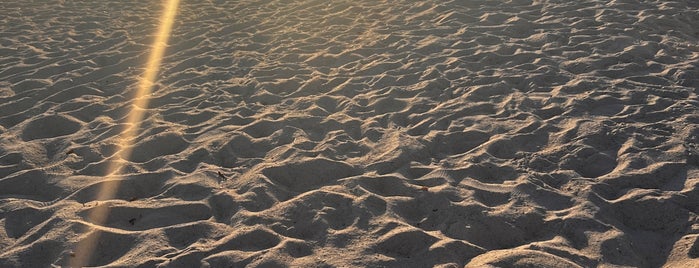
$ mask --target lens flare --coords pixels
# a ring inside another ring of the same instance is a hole
[[[118,191],[121,170],[132,152],[132,141],[137,135],[146,110],[148,106],[149,98],[159,70],[179,5],[180,0],[166,0],[164,11],[161,16],[159,27],[152,45],[152,50],[147,62],[145,71],[140,81],[135,95],[132,108],[127,117],[125,129],[121,132],[118,143],[119,148],[118,157],[109,166],[106,172],[105,180],[113,181],[116,183],[103,183],[98,191],[95,200],[105,200],[112,199]],[[88,265],[94,249],[99,241],[101,231],[86,236],[77,244],[70,262],[70,267],[82,267]],[[109,214],[109,205],[94,206],[88,216],[89,221],[96,226],[100,226],[104,224]]]

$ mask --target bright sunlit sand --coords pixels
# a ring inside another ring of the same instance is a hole
[[[0,267],[622,267],[697,267],[699,258],[699,2],[690,1],[552,1],[548,0],[474,1],[49,1],[5,1],[0,8],[0,250]]]
[[[133,148],[132,141],[138,136],[140,128],[150,97],[162,60],[176,15],[179,0],[166,0],[158,30],[155,37],[144,73],[138,85],[138,89],[133,97],[133,106],[126,118],[124,129],[120,134],[117,154],[119,158],[109,164],[105,174],[106,179],[115,181],[113,183],[101,184],[94,200],[109,200],[114,198],[119,188],[122,175],[121,171],[126,160],[130,159]],[[75,251],[71,253],[70,267],[83,267],[89,265],[89,260],[93,256],[96,244],[100,242],[101,231],[96,231],[77,243]],[[104,224],[110,212],[110,206],[98,206],[89,211],[87,218],[90,223],[100,226]]]

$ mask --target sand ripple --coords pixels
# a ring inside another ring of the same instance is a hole
[[[0,267],[38,267],[67,265],[76,242],[100,235],[90,265],[156,267],[293,266],[368,267],[482,267],[488,265],[511,267],[689,267],[699,265],[699,98],[699,5],[692,1],[551,1],[547,0],[473,1],[183,1],[155,88],[140,133],[132,142],[133,156],[120,160],[116,146],[147,58],[161,8],[159,1],[55,1],[5,1],[0,9],[0,243]],[[117,161],[127,162],[120,180],[104,180],[105,169]],[[87,215],[102,206],[112,208],[105,223],[93,224]],[[95,200],[98,188],[121,184],[113,199]]]

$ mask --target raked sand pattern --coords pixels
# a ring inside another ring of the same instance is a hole
[[[0,5],[0,267],[45,267],[70,265],[80,241],[98,237],[85,266],[142,267],[487,267],[699,267],[699,1],[688,0],[560,1],[556,0],[296,1],[181,1],[158,75],[137,135],[128,141],[133,154],[121,160],[119,142],[163,12],[163,1],[8,1]],[[88,214],[103,207],[110,210],[104,222],[92,222]],[[114,197],[97,200],[98,189],[119,185]],[[111,165],[125,163],[117,180],[105,175]]]

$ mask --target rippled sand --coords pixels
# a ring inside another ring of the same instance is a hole
[[[193,267],[291,266],[302,267],[596,267],[699,267],[699,2],[678,0],[572,1],[537,0],[315,1],[181,1],[160,67],[147,107],[132,109],[163,13],[162,1],[9,1],[0,8],[0,267],[69,266],[82,257],[86,266]],[[144,111],[142,122],[126,122],[133,111]],[[123,138],[125,126],[140,127],[133,137]],[[91,239],[96,241],[86,253],[77,246]],[[102,188],[115,190],[113,196],[98,196]],[[107,174],[115,166],[122,168],[118,176]],[[107,210],[103,221],[90,216]]]

